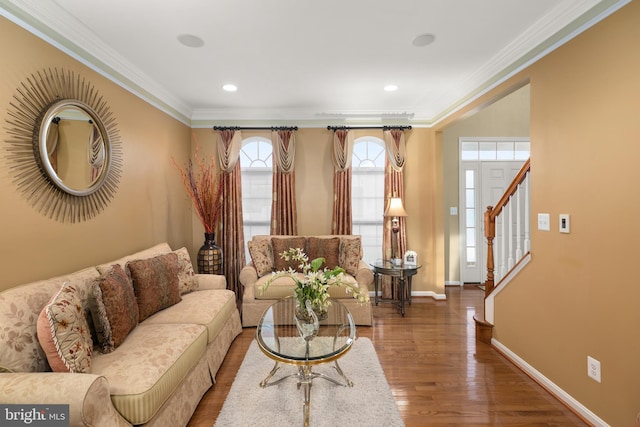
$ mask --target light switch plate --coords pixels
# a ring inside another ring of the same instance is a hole
[[[452,216],[456,216],[458,214],[458,210],[457,207],[450,207],[450,215]]]
[[[570,233],[570,215],[568,214],[560,214],[559,217],[559,231],[562,233]]]
[[[547,213],[538,213],[538,230],[545,231],[550,231],[550,215]]]

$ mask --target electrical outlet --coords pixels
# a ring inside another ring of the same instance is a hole
[[[588,372],[588,376],[593,379],[599,383],[601,383],[601,365],[599,361],[595,359],[590,356],[587,357]]]

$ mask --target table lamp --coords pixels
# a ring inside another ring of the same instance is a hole
[[[402,261],[401,257],[398,253],[399,249],[398,245],[399,217],[404,217],[408,216],[403,206],[402,198],[392,197],[389,201],[387,208],[384,214],[385,217],[391,217],[392,238],[391,247],[391,262],[395,265],[401,265]]]

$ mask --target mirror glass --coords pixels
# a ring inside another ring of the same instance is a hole
[[[78,196],[86,196],[98,190],[104,181],[109,166],[110,150],[108,135],[100,119],[89,106],[75,100],[64,100],[52,105],[44,115],[41,123],[38,141],[39,161],[45,173],[56,186],[67,193]]]

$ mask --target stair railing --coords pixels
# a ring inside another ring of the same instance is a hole
[[[487,240],[487,278],[485,282],[485,297],[490,295],[496,286],[517,264],[522,258],[530,252],[530,209],[529,204],[530,190],[529,186],[530,166],[529,158],[524,164],[502,197],[495,206],[488,206],[484,214],[484,233]],[[497,269],[494,261],[497,260]]]

